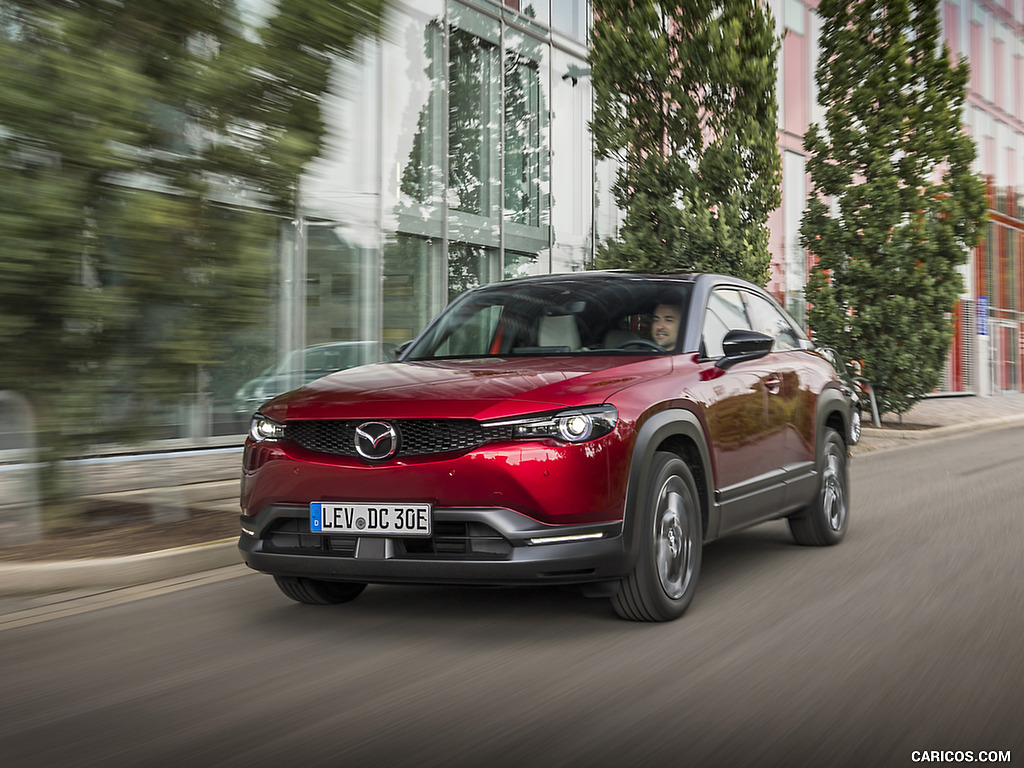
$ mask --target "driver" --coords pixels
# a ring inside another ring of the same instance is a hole
[[[682,317],[681,309],[673,304],[659,303],[655,308],[651,318],[651,334],[652,340],[667,350],[674,350],[677,343]]]

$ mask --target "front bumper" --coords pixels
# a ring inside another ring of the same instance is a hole
[[[508,509],[434,509],[434,534],[429,539],[417,538],[315,534],[310,532],[308,508],[298,505],[272,505],[253,517],[243,516],[239,550],[249,568],[274,575],[366,583],[494,585],[569,584],[607,581],[621,577],[631,569],[634,557],[624,547],[621,522],[573,526],[546,526]]]

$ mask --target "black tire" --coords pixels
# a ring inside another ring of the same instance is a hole
[[[692,601],[701,567],[703,535],[697,488],[689,467],[673,453],[659,452],[654,455],[648,484],[636,512],[641,515],[638,559],[632,572],[620,581],[619,590],[612,598],[613,607],[621,618],[636,621],[669,621],[681,616]]]
[[[362,583],[340,582],[317,580],[299,577],[274,576],[275,583],[285,595],[300,603],[314,605],[326,605],[339,604],[351,601],[360,595],[367,585]]]
[[[806,546],[828,546],[838,544],[845,535],[848,526],[849,508],[848,454],[845,443],[835,430],[826,427],[817,459],[817,469],[819,476],[819,489],[812,504],[789,518],[788,522],[792,535],[798,544]]]

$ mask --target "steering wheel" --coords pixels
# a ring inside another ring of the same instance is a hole
[[[668,351],[664,347],[651,340],[640,338],[628,340],[619,345],[617,349],[627,349],[632,346],[648,347],[661,353]]]

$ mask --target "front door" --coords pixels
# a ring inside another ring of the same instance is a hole
[[[741,291],[730,288],[716,290],[711,294],[704,318],[701,356],[708,360],[699,394],[706,407],[710,445],[721,509],[721,534],[746,525],[764,510],[783,505],[785,489],[777,458],[785,445],[785,432],[776,422],[780,411],[775,400],[781,396],[784,383],[769,363],[774,356],[737,363],[723,373],[714,363],[724,355],[723,340],[729,330],[753,330]]]

